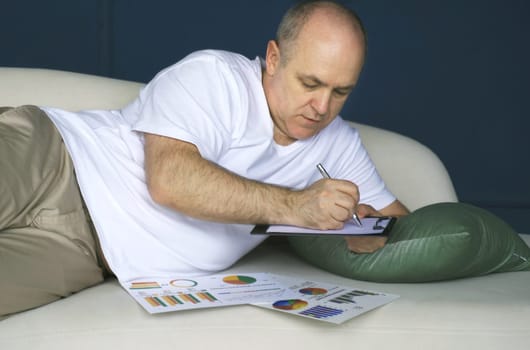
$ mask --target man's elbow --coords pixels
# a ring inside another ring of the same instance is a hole
[[[159,177],[154,176],[150,176],[147,180],[147,186],[148,192],[152,200],[156,203],[160,205],[167,206],[173,206],[174,204],[172,199],[172,195],[169,187],[165,181]]]

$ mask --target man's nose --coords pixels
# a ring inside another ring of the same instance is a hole
[[[330,103],[331,93],[328,91],[323,90],[316,92],[316,93],[313,98],[312,105],[312,106],[317,113],[321,116],[326,115],[329,109]]]

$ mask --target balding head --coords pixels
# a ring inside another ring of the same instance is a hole
[[[353,39],[362,42],[363,54],[366,49],[366,35],[364,27],[358,15],[352,10],[344,6],[333,1],[306,1],[298,4],[289,9],[284,16],[281,21],[277,31],[276,40],[282,53],[281,58],[282,64],[286,64],[296,50],[299,43],[298,40],[304,33],[306,38],[310,35],[314,35],[319,33],[329,35],[320,37],[331,42],[341,40],[339,37],[334,37],[332,30],[338,31],[343,34],[350,35],[349,39]],[[317,39],[314,36],[309,38],[310,40]]]

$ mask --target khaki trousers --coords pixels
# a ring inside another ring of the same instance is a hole
[[[0,107],[0,319],[10,314],[37,307],[61,298],[103,281],[104,270],[97,256],[97,242],[84,209],[71,160],[60,135],[51,121],[43,111],[33,106],[24,106],[14,109]]]

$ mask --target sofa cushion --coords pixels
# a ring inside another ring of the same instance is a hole
[[[390,232],[389,239],[385,247],[371,254],[356,254],[349,251],[343,238],[318,236],[304,237],[289,237],[289,241],[295,252],[310,263],[328,271],[350,278],[378,282],[421,282],[443,280],[474,276],[496,272],[530,270],[530,249],[511,227],[498,217],[483,209],[465,203],[438,203],[423,207],[398,220]]]

